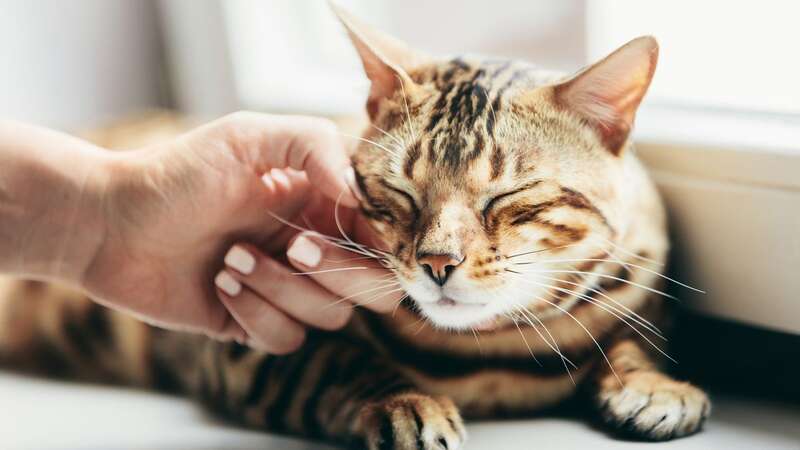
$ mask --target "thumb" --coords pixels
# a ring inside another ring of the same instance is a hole
[[[354,193],[355,185],[353,173],[348,155],[342,142],[336,125],[330,120],[305,116],[273,115],[249,112],[238,112],[219,120],[226,133],[226,139],[232,144],[235,154],[261,174],[273,168],[290,168],[306,172],[309,181],[325,195],[335,201],[339,199],[344,206],[357,207],[359,203]]]

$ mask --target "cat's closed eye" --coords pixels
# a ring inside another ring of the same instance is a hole
[[[500,201],[519,192],[519,190],[516,190],[504,193],[495,196],[488,200],[482,210],[482,217],[485,223],[486,222],[489,214],[494,206]]]
[[[482,217],[485,223],[486,222],[490,213],[495,209],[499,202],[515,195],[521,193],[530,189],[540,182],[537,181],[535,182],[529,183],[521,187],[496,195],[492,197],[487,201],[482,209]]]
[[[385,187],[390,194],[392,201],[411,214],[411,220],[416,220],[419,216],[419,207],[413,195],[386,182],[380,183]]]

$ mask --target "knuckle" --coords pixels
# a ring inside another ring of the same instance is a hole
[[[221,123],[229,125],[236,125],[241,124],[247,122],[251,120],[255,114],[250,111],[240,110],[235,112],[228,114],[221,119]]]
[[[396,305],[399,300],[394,294],[390,295],[372,302],[369,306],[375,311],[381,313],[386,313],[392,311]]]
[[[326,118],[316,117],[307,117],[307,126],[315,131],[320,134],[335,135],[338,129],[335,123],[331,120]]]
[[[257,258],[257,267],[261,267],[257,275],[264,284],[276,288],[282,286],[289,281],[292,276],[282,264],[274,260],[263,255]]]
[[[285,329],[279,341],[275,342],[271,345],[273,354],[284,355],[292,353],[300,349],[305,341],[306,337],[306,331],[298,326],[297,329],[290,331]]]
[[[250,123],[255,113],[244,111],[238,111],[224,116],[216,121],[211,126],[212,134],[224,139],[231,147],[235,154],[240,154],[245,151],[246,146],[247,128],[246,124]]]
[[[309,117],[304,126],[307,131],[307,138],[312,147],[329,143],[337,140],[339,135],[338,128],[334,122],[329,119],[313,117]]]
[[[332,310],[330,314],[326,315],[324,324],[321,326],[323,329],[331,331],[340,329],[346,326],[352,316],[352,308],[344,306]]]

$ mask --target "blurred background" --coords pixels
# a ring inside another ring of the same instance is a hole
[[[800,3],[792,0],[647,2],[638,0],[441,0],[437,1],[337,0],[341,6],[414,47],[436,54],[476,53],[521,58],[549,68],[574,71],[639,35],[654,34],[661,44],[659,68],[636,122],[637,151],[652,173],[669,207],[674,246],[673,276],[707,291],[704,295],[679,290],[681,316],[673,344],[681,364],[675,369],[713,390],[800,401],[800,154],[800,60],[798,56]],[[0,117],[32,122],[71,132],[83,132],[150,117],[207,120],[239,109],[324,115],[336,118],[361,117],[368,84],[345,33],[321,0],[0,0]]]
[[[0,18],[0,50],[5,62],[0,78],[0,114],[62,128],[90,127],[152,108],[169,107],[197,116],[215,116],[241,108],[323,114],[353,114],[361,111],[367,84],[343,30],[322,0],[77,0],[67,3],[57,0],[3,0]],[[637,35],[654,34],[662,45],[660,65],[647,103],[734,112],[788,115],[800,113],[800,60],[795,56],[800,33],[795,24],[800,5],[790,0],[767,0],[759,2],[675,1],[668,4],[630,0],[606,1],[583,0],[403,1],[342,0],[338,3],[380,28],[418,48],[437,54],[477,53],[523,58],[549,68],[572,71],[602,56]]]

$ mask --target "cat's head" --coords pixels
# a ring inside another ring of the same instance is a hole
[[[337,10],[360,56],[371,85],[366,109],[372,123],[352,159],[363,196],[362,209],[385,245],[400,282],[422,314],[439,326],[455,329],[485,328],[501,317],[517,314],[522,307],[540,314],[565,312],[571,305],[554,295],[550,287],[570,278],[570,272],[590,271],[591,262],[582,260],[603,257],[611,242],[626,232],[628,211],[633,196],[628,180],[633,162],[626,149],[635,113],[652,77],[658,53],[657,41],[650,37],[637,38],[575,76],[563,78],[518,61],[461,58],[436,59],[417,52],[364,24],[341,10]]]

